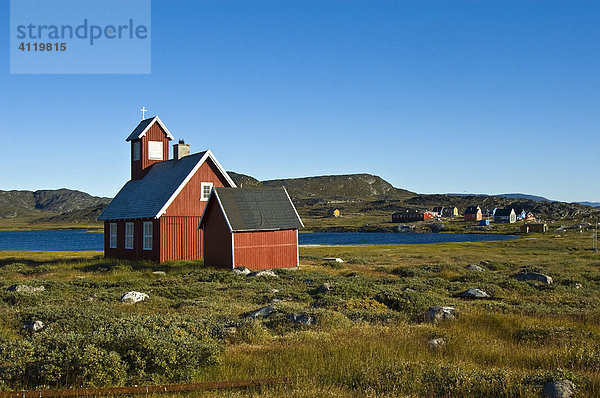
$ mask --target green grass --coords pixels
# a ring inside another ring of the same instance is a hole
[[[104,259],[99,252],[0,252],[0,389],[86,385],[111,385],[288,377],[289,383],[247,390],[213,391],[201,396],[315,396],[536,397],[547,380],[566,377],[576,382],[578,397],[600,396],[600,255],[591,251],[591,237],[577,234],[555,237],[550,234],[504,242],[458,243],[427,245],[301,247],[300,269],[277,270],[279,279],[254,279],[237,276],[228,271],[205,268],[200,262],[145,263]],[[459,318],[454,321],[435,325],[423,322],[423,311],[432,304],[455,306]],[[555,279],[551,286],[533,286],[510,277],[524,269],[547,273]],[[244,315],[276,299],[282,300],[268,318],[250,321]],[[472,301],[456,298],[456,294],[471,287],[483,289],[492,295],[490,300]],[[132,289],[150,294],[150,300],[132,305],[119,302],[120,295]],[[44,286],[47,290],[29,295],[5,291],[14,283]],[[33,336],[23,328],[24,322],[40,319],[48,328]],[[303,313],[315,320],[311,326],[294,324],[287,316],[293,313]],[[444,337],[448,344],[440,350],[431,350],[426,342],[433,337]],[[320,261],[323,256],[340,257],[348,261],[336,268]],[[487,261],[488,272],[466,271],[466,264]],[[331,291],[319,294],[318,287],[324,282],[331,283]],[[155,275],[152,271],[164,271],[167,275]],[[203,353],[187,357],[186,352]]]

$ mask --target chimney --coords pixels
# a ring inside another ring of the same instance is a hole
[[[184,140],[182,138],[178,143],[173,145],[173,159],[180,159],[188,155],[189,153],[189,144],[185,144]]]

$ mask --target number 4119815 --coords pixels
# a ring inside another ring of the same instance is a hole
[[[50,52],[54,51],[58,52],[62,52],[66,51],[67,47],[66,48],[66,43],[36,43],[38,42],[30,43],[21,42],[18,48],[21,51],[37,51],[44,52],[42,51]]]

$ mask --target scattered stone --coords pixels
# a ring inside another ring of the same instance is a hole
[[[341,263],[345,263],[343,262],[345,261],[340,258],[335,258],[325,257],[327,258],[322,258],[323,261],[332,262]]]
[[[513,277],[519,281],[538,281],[544,283],[544,284],[549,285],[553,283],[553,279],[551,277],[541,273],[531,272],[522,272],[520,273],[513,276]]]
[[[166,275],[166,272],[162,271],[154,271],[151,273],[158,276],[162,276]]]
[[[441,349],[445,347],[447,343],[445,339],[443,338],[433,338],[428,341],[428,345],[430,349],[434,350]]]
[[[36,333],[42,330],[43,330],[44,326],[43,322],[38,320],[34,321],[31,321],[26,323],[25,328],[32,333]]]
[[[267,293],[275,294],[279,292],[279,290],[277,289],[273,289],[275,288],[267,290]]]
[[[467,270],[480,272],[485,270],[484,268],[475,264],[469,264],[465,267]]]
[[[453,312],[455,309],[454,307],[440,306],[433,306],[428,309],[425,314],[425,318],[427,322],[437,323],[443,321],[452,320],[456,318]]]
[[[315,282],[311,279],[305,279],[303,282],[309,286],[313,286],[311,285]]]
[[[544,385],[543,392],[543,397],[554,398],[569,398],[575,396],[575,386],[570,380],[566,379],[565,380],[553,381],[549,382]]]
[[[415,290],[409,287],[406,287],[402,290],[405,292],[415,292]]]
[[[98,298],[96,294],[94,293],[93,293],[89,295],[86,300],[91,302],[92,301],[96,301]]]
[[[323,283],[318,289],[318,293],[323,294],[324,294],[332,290],[331,285],[328,283]]]
[[[223,339],[230,339],[237,335],[238,332],[238,328],[234,326],[229,326],[221,329],[219,333],[219,337]]]
[[[149,297],[148,295],[144,293],[133,291],[131,291],[126,293],[121,297],[121,301],[125,303],[135,303],[143,301],[150,298]]]
[[[252,319],[256,319],[262,317],[266,317],[275,312],[275,308],[274,305],[268,305],[257,310],[253,311],[246,315],[246,318]]]
[[[282,300],[277,298],[273,298],[271,301],[272,304],[274,304],[284,301]]]
[[[580,283],[575,283],[574,288],[576,289],[580,289],[582,286],[582,284]]]
[[[485,260],[481,260],[479,264],[482,266],[486,267],[492,264],[490,263],[492,262]]]
[[[477,289],[471,288],[459,294],[458,293],[458,297],[464,298],[477,299],[489,298],[490,296],[485,292],[479,289]]]
[[[248,277],[271,277],[278,278],[277,274],[276,274],[271,270],[260,270],[262,271],[252,272],[251,272],[245,275]]]
[[[300,313],[296,314],[290,314],[286,317],[294,323],[299,324],[301,324],[305,326],[309,326],[313,324],[314,324],[314,318],[309,315],[306,313]]]
[[[27,285],[13,285],[9,287],[8,286],[7,290],[12,292],[29,293],[33,293],[43,291],[45,290],[45,287],[43,286],[36,287]]]
[[[232,270],[235,274],[239,275],[243,275],[245,276],[251,273],[251,272],[248,268],[241,266],[243,267],[236,267]]]

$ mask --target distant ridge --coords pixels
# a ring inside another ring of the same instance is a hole
[[[522,199],[534,201],[553,201],[544,197],[527,194],[519,193],[495,194],[497,195],[484,194],[462,193],[448,193],[447,195],[464,197],[465,196],[484,196],[482,197],[492,196],[508,198],[513,199]]]

